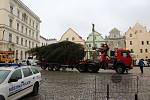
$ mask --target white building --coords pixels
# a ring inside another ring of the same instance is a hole
[[[47,39],[41,36],[40,37],[40,46],[45,46],[50,44],[57,43],[57,40],[55,39]]]
[[[33,12],[24,4],[19,0],[0,0],[0,50],[10,51],[15,51],[15,57],[18,59],[23,60],[21,59],[26,59],[28,55],[28,54],[25,52],[31,48],[35,47],[39,45],[40,29],[40,25],[41,21],[39,17]]]

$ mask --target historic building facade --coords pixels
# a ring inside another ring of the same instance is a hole
[[[85,40],[81,38],[83,37],[79,36],[79,34],[72,29],[70,27],[62,36],[60,40],[59,41],[59,42],[66,41],[70,41],[75,43],[79,43],[80,44],[85,45]]]
[[[114,50],[118,48],[125,48],[125,36],[123,36],[121,35],[119,30],[117,28],[113,28],[109,33],[109,35],[105,37],[105,39],[110,49],[110,50]]]
[[[39,43],[40,31],[40,25],[41,21],[39,17],[33,12],[23,3],[19,0],[0,0],[0,50],[10,51],[15,51],[15,58],[19,59],[20,60],[26,59],[28,55],[28,54],[25,52],[31,48],[38,46],[40,42]]]
[[[85,41],[86,45],[85,47],[87,52],[88,52],[86,56],[87,56],[88,59],[91,59],[92,58],[92,54],[93,48],[100,48],[102,44],[105,44],[106,43],[104,39],[101,34],[96,31],[95,32],[95,27],[93,23],[92,31],[87,38],[86,43]]]
[[[126,40],[126,46],[130,51],[134,53],[135,57],[135,59],[139,60],[140,59],[150,59],[150,32],[147,31],[146,27],[141,25],[138,23],[136,23],[132,28],[131,26],[125,34]]]

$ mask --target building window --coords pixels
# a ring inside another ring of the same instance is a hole
[[[145,49],[145,53],[148,53],[148,49]]]
[[[31,41],[29,41],[29,48],[31,48]]]
[[[32,20],[30,19],[29,24],[31,27],[31,24]]]
[[[132,34],[130,34],[130,37],[132,37]]]
[[[20,10],[18,8],[17,13],[18,18],[20,18]]]
[[[23,45],[23,38],[21,38],[21,45]]]
[[[29,30],[29,37],[31,34],[31,30]]]
[[[91,47],[91,44],[89,44],[89,47]]]
[[[16,36],[16,43],[19,44],[19,36]]]
[[[13,7],[14,6],[10,5],[10,13],[14,14],[13,13]]]
[[[38,39],[38,31],[36,34],[36,39]]]
[[[132,41],[130,41],[130,45],[132,45]]]
[[[32,48],[34,48],[34,42],[32,42]]]
[[[73,38],[72,36],[72,40],[75,40],[74,36]]]
[[[27,36],[28,29],[26,27],[26,34]]]
[[[27,47],[27,39],[25,42],[25,46]]]
[[[68,39],[70,38],[66,38],[66,41],[70,40]]]
[[[20,60],[24,59],[23,58],[23,51],[21,51],[20,56]]]
[[[141,45],[144,45],[144,41],[140,42],[143,44]]]
[[[25,52],[25,59],[27,59],[27,52]]]
[[[142,51],[144,50],[140,49],[140,53],[144,52]]]
[[[9,19],[9,25],[12,29],[13,20],[11,19]]]
[[[12,41],[12,35],[13,34],[9,33],[9,40],[10,44]]]
[[[32,34],[32,37],[34,37],[34,31]]]
[[[149,41],[147,41],[147,45],[149,45]]]
[[[19,31],[19,23],[17,23],[17,31]]]
[[[23,34],[24,30],[24,26],[22,26],[21,31]]]
[[[131,49],[131,53],[134,53],[133,49]]]
[[[35,22],[33,20],[33,29],[34,27]]]
[[[18,50],[16,50],[16,59],[18,59]]]
[[[38,29],[38,23],[36,26],[36,29]]]
[[[23,20],[26,24],[28,21],[28,15],[27,17],[26,13],[22,13],[22,22]]]

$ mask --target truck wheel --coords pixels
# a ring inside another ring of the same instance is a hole
[[[79,72],[86,72],[87,70],[85,66],[83,65],[78,65],[77,67],[79,68],[77,68]]]
[[[117,65],[116,68],[116,72],[119,74],[123,74],[125,71],[125,67],[122,65]]]
[[[96,65],[90,64],[88,66],[88,72],[93,73],[95,73],[99,71],[99,69]]]

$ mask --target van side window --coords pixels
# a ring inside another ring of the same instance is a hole
[[[15,71],[14,71],[10,78],[11,79],[18,79],[16,80],[22,79],[22,74],[20,69],[19,69]]]
[[[33,73],[36,74],[40,72],[35,68],[31,68]]]
[[[33,75],[32,74],[32,73],[30,69],[31,68],[23,68],[22,70],[25,78],[26,77]]]

